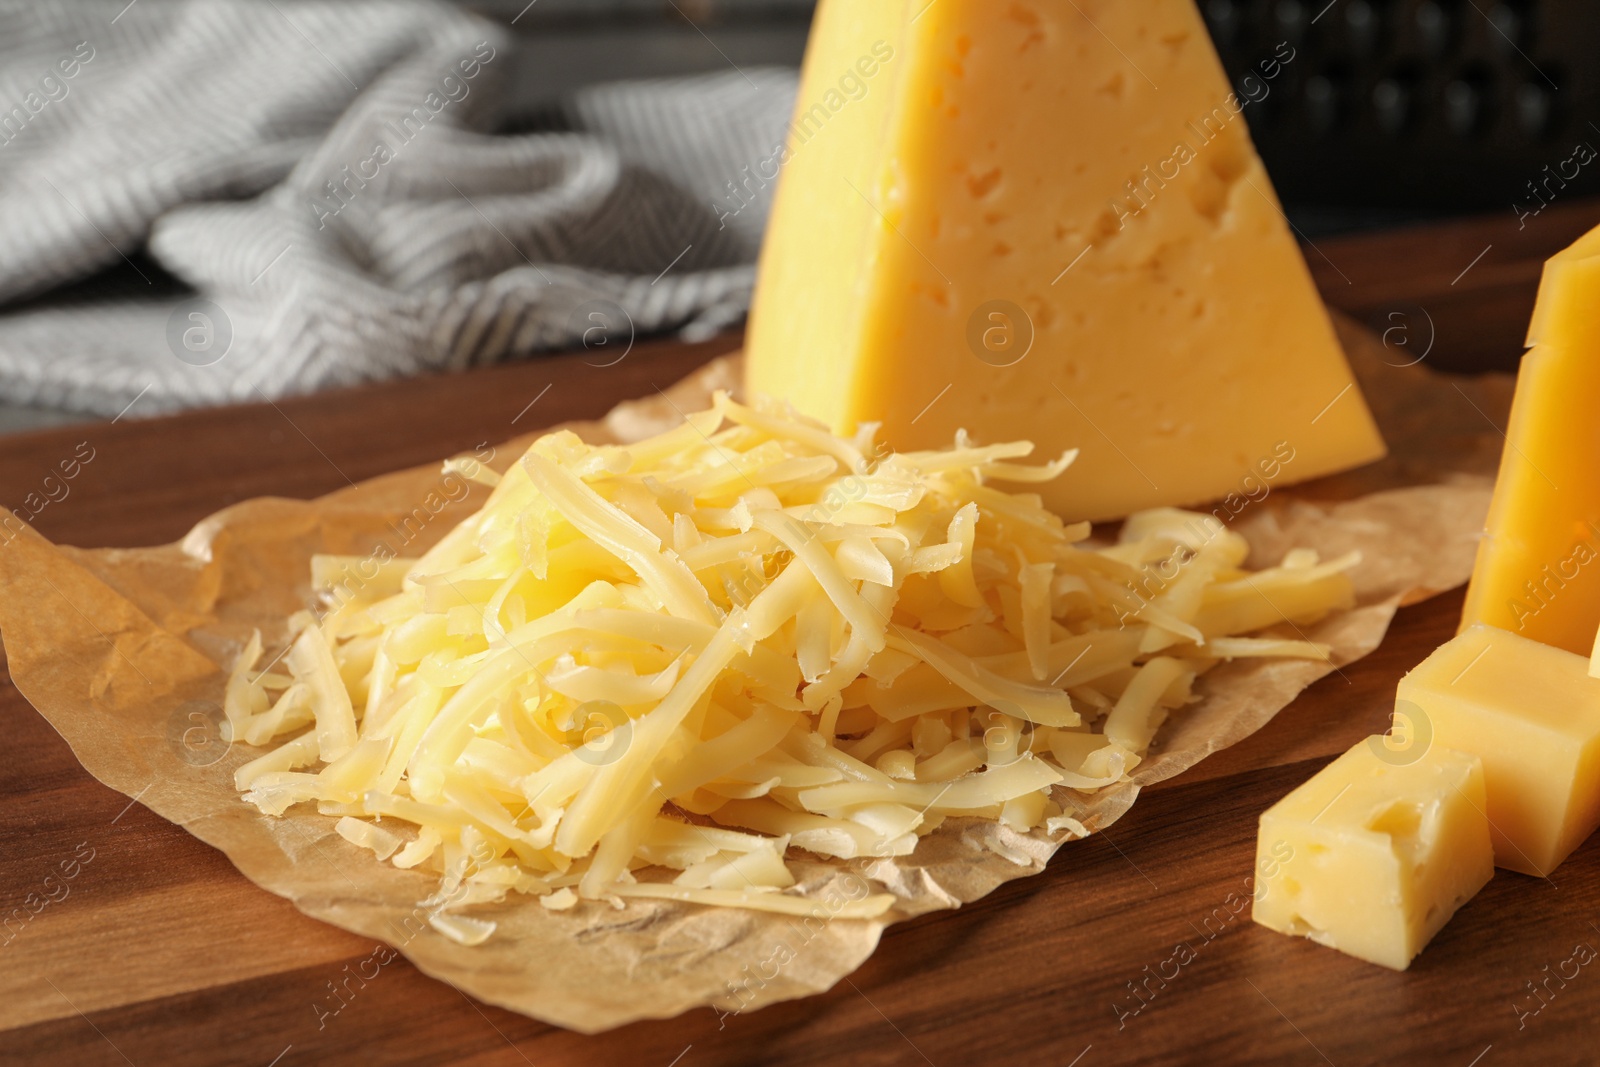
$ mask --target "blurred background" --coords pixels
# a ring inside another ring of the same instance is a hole
[[[783,135],[812,16],[812,0],[89,0],[69,5],[0,0],[0,431],[95,417],[141,417],[190,407],[261,400],[580,347],[597,334],[615,343],[660,335],[700,341],[741,326],[772,188],[750,171]],[[1599,190],[1600,4],[1592,0],[1198,0],[1291,222],[1306,242],[1460,216],[1496,214],[1522,228]],[[1474,336],[1473,295],[1455,279],[1438,299],[1457,302],[1456,337]],[[1466,370],[1515,351],[1517,338],[1497,335],[1461,357]],[[1383,330],[1389,306],[1349,292],[1344,306]],[[1264,60],[1294,55],[1268,83],[1254,77]],[[1314,274],[1333,266],[1308,253]]]

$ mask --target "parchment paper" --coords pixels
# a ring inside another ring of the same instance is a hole
[[[387,475],[313,501],[253,499],[202,521],[180,544],[151,549],[89,551],[55,546],[28,529],[0,548],[0,627],[14,684],[63,736],[89,773],[225,852],[244,875],[318,919],[394,945],[424,971],[482,999],[576,1031],[593,1032],[707,1005],[729,1012],[825,991],[867,959],[886,924],[975,900],[1006,881],[1039,872],[1061,842],[1039,831],[1025,836],[978,820],[950,820],[901,860],[796,862],[803,887],[828,910],[883,885],[900,901],[884,921],[797,919],[660,902],[586,903],[565,913],[546,911],[530,897],[472,911],[500,923],[495,937],[475,949],[455,945],[432,930],[419,903],[436,889],[437,877],[380,864],[333,833],[334,818],[299,810],[272,820],[242,802],[231,784],[233,769],[259,751],[223,743],[217,731],[224,673],[252,628],[260,628],[271,655],[284,641],[286,616],[310,604],[308,558],[315,552],[367,555],[381,539],[398,548],[397,520],[411,514],[414,540],[401,554],[414,556],[482,503],[484,490],[447,493],[437,466]],[[1311,629],[1307,636],[1334,647],[1333,663],[1279,662],[1225,664],[1203,679],[1201,702],[1174,715],[1132,781],[1090,797],[1058,789],[1091,831],[1122,816],[1144,785],[1168,778],[1258,729],[1314,680],[1376,648],[1398,606],[1456,586],[1467,578],[1486,511],[1511,379],[1449,379],[1412,366],[1361,329],[1341,323],[1341,333],[1393,451],[1390,459],[1358,472],[1250,501],[1233,524],[1252,542],[1254,566],[1274,564],[1289,547],[1311,547],[1330,557],[1359,548],[1358,606]],[[624,441],[663,429],[708,403],[711,389],[737,385],[737,361],[721,360],[660,396],[622,405],[603,421],[572,427],[591,440]],[[532,437],[499,446],[491,465],[504,470]]]

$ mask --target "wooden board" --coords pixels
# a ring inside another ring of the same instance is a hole
[[[1503,872],[1451,923],[1408,974],[1394,974],[1258,928],[1227,902],[1243,897],[1259,812],[1360,737],[1385,728],[1397,679],[1453,630],[1460,592],[1405,611],[1376,655],[1310,689],[1261,733],[1146,794],[1115,828],[1062,851],[1044,875],[1005,886],[981,903],[892,928],[869,964],[826,995],[739,1017],[705,1011],[587,1039],[481,1004],[397,961],[378,968],[372,943],[310,920],[240,877],[221,855],[86,775],[63,742],[5,681],[0,687],[0,1062],[8,1064],[359,1064],[546,1065],[626,1062],[644,1067],[703,1067],[715,1064],[1129,1065],[1136,1063],[1501,1065],[1594,1062],[1600,979],[1568,961],[1579,943],[1600,947],[1600,843],[1591,842],[1546,882]],[[704,346],[644,345],[606,369],[574,356],[263,405],[38,433],[0,441],[0,500],[15,507],[85,440],[96,456],[36,521],[51,539],[87,546],[161,544],[228,502],[268,493],[301,497],[564,419],[599,415],[618,400],[650,392],[738,343],[735,337]],[[1513,366],[1543,259],[1600,219],[1600,202],[1553,206],[1522,231],[1509,211],[1501,218],[1318,243],[1307,255],[1330,303],[1388,330],[1400,363],[1435,339],[1429,363]],[[1179,941],[1195,955],[1185,966],[1172,962]]]

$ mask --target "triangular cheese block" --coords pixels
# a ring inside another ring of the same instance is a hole
[[[1150,506],[1259,498],[1261,492],[1378,459],[1384,448],[1246,130],[1245,113],[1299,57],[1287,46],[1267,58],[1245,99],[1233,94],[1192,0],[823,0],[818,9],[788,144],[765,171],[783,171],[762,261],[748,344],[748,383],[846,431],[862,422],[882,422],[887,442],[898,450],[949,444],[962,427],[981,443],[1031,438],[1043,454],[1081,448],[1079,464],[1044,490],[1048,504],[1068,518],[1110,519]]]
[[[1594,651],[1600,622],[1600,228],[1547,262],[1528,338],[1529,351],[1522,360],[1496,488],[1463,613],[1462,629],[1481,622],[1586,656]]]

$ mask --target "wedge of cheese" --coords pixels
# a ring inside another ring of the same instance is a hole
[[[1046,451],[1083,450],[1077,465],[1043,493],[1052,508],[1070,519],[1111,519],[1151,506],[1193,504],[1312,478],[1377,459],[1384,448],[1246,130],[1243,102],[1232,92],[1192,0],[1004,0],[824,0],[819,6],[762,262],[748,345],[749,389],[781,397],[846,433],[863,422],[882,422],[887,443],[900,450],[947,445],[963,427],[980,443],[1028,436]],[[1296,58],[1286,45],[1272,73]]]
[[[1462,630],[1481,622],[1586,656],[1594,650],[1600,618],[1600,392],[1600,228],[1547,262],[1520,370],[1496,489],[1463,613]]]

